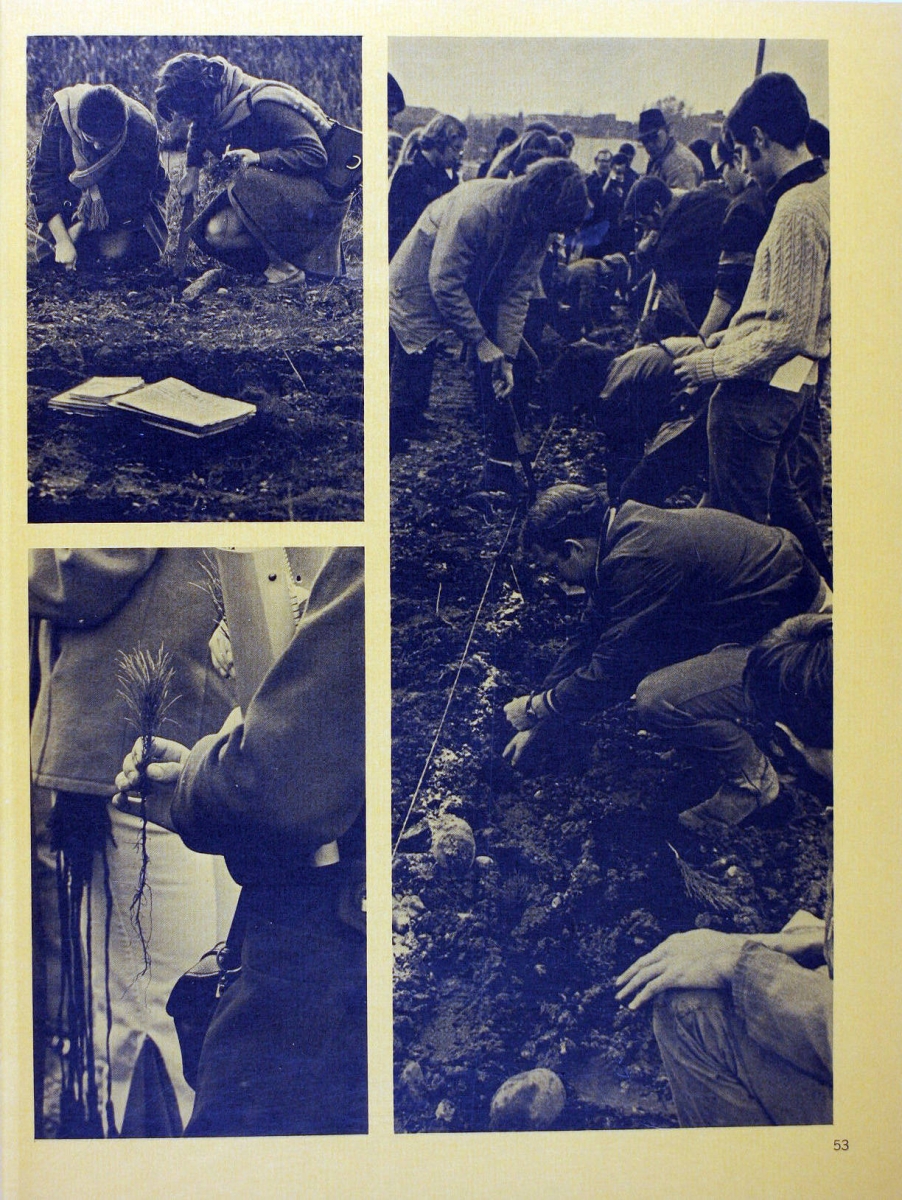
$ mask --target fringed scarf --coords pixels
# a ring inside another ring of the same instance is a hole
[[[107,847],[112,838],[106,803],[102,798],[58,793],[50,821],[51,843],[57,857],[57,888],[61,941],[61,981],[56,1035],[52,1043],[61,1063],[60,1138],[117,1137],[111,1090],[110,1045],[112,1006],[109,984],[109,963],[112,902]],[[92,880],[97,854],[102,865],[105,902],[104,927],[104,1001],[106,1013],[106,1094],[102,1099],[97,1080],[94,1034],[93,958],[91,895]]]
[[[311,124],[320,138],[325,138],[333,129],[335,122],[327,116],[317,103],[291,85],[275,80],[260,79],[246,73],[219,56],[209,59],[222,67],[222,79],[219,90],[214,99],[213,117],[207,127],[211,132],[220,133],[231,129],[249,116],[254,105],[262,100],[280,103],[293,109]]]
[[[120,137],[98,160],[94,158],[96,151],[91,142],[79,127],[78,114],[82,101],[93,88],[91,84],[80,84],[58,90],[54,96],[71,143],[75,167],[68,181],[83,192],[75,217],[82,220],[87,231],[104,230],[109,226],[109,216],[99,186],[122,149],[127,138],[129,118],[136,113],[145,117],[153,124],[153,118],[147,109],[139,102],[121,93],[126,111],[126,122]]]

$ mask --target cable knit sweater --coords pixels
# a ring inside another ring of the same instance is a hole
[[[777,368],[799,354],[820,360],[830,353],[830,244],[828,175],[809,183],[798,184],[780,197],[769,227],[760,244],[743,301],[726,330],[709,337],[709,348],[693,354],[693,364],[702,383],[749,377],[768,381]]]

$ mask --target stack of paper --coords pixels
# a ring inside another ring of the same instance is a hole
[[[256,405],[205,392],[183,381],[171,377],[109,400],[109,407],[121,411],[135,413],[146,423],[191,437],[200,438],[213,435],[242,423],[256,414]]]
[[[143,377],[104,377],[96,376],[73,388],[49,400],[49,407],[70,413],[91,416],[107,409],[110,400],[144,386]]]

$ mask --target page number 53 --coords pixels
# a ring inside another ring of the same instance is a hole
[[[835,1139],[833,1142],[833,1149],[836,1151],[848,1151],[850,1147],[848,1139]]]

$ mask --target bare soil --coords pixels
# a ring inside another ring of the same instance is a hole
[[[180,297],[184,284],[164,264],[138,272],[82,271],[69,277],[53,266],[28,268],[28,394],[29,518],[32,522],[361,519],[363,512],[362,286],[359,267],[338,281],[302,289],[262,287],[245,276],[227,275],[222,287],[187,305]],[[90,419],[48,410],[47,399],[94,375],[141,375],[149,383],[173,375],[204,390],[257,404],[257,415],[242,427],[199,441],[165,432],[114,412]]]

